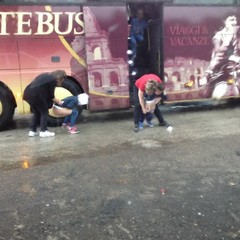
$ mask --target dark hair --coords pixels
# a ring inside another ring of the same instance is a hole
[[[156,89],[160,91],[164,91],[164,87],[163,83],[157,83],[157,85]]]
[[[67,77],[67,75],[65,71],[63,70],[57,70],[50,73],[50,75],[51,75],[57,80],[62,80]]]

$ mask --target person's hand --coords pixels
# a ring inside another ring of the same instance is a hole
[[[155,100],[155,104],[158,104],[160,102],[162,98],[160,97],[158,97],[153,100]]]
[[[148,113],[147,112],[147,109],[146,108],[142,108],[143,115],[144,114]]]
[[[60,107],[63,103],[64,102],[59,99],[55,99],[57,100],[55,101],[57,105],[60,105]]]

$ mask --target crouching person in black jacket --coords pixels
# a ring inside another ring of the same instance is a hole
[[[33,114],[29,133],[29,137],[39,136],[42,137],[52,137],[56,133],[48,131],[47,125],[48,113],[48,109],[52,108],[53,103],[61,104],[61,100],[55,98],[54,92],[56,86],[60,87],[63,81],[67,76],[64,70],[57,70],[50,73],[45,73],[41,74],[34,79],[24,90],[23,99],[29,103]],[[37,127],[40,122],[40,133],[37,132]]]

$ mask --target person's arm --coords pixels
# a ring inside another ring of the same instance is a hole
[[[145,115],[147,111],[145,107],[144,98],[144,92],[139,89],[138,92],[138,94],[139,102],[142,108],[142,111]]]
[[[51,80],[53,81],[50,81],[48,85],[48,89],[49,99],[51,99],[53,102],[54,103],[58,105],[62,105],[62,101],[60,99],[56,98],[54,92],[55,94],[55,89],[57,84],[56,80]]]
[[[162,97],[159,97],[155,98],[155,104],[158,104],[162,99]]]

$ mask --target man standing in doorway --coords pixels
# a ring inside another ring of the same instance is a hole
[[[138,43],[143,41],[144,39],[144,31],[147,27],[147,22],[144,18],[144,11],[142,8],[138,8],[137,11],[136,17],[132,19],[131,24],[130,36],[131,40],[131,46],[133,53],[133,58],[135,58],[137,54],[137,45]]]

